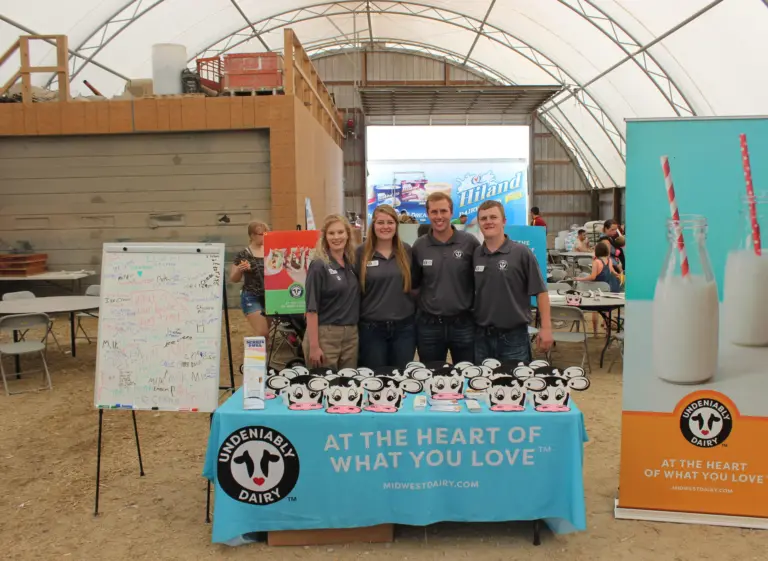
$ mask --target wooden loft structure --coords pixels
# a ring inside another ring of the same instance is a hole
[[[52,137],[90,135],[119,135],[263,129],[269,130],[270,160],[271,223],[274,229],[292,229],[305,222],[305,200],[309,198],[316,216],[342,212],[343,154],[341,147],[344,137],[341,118],[325,86],[292,30],[285,29],[284,95],[206,97],[195,95],[157,96],[117,100],[73,101],[68,99],[68,80],[60,78],[60,102],[0,103],[0,141],[15,137]],[[66,42],[59,44],[59,56],[66,56]],[[65,64],[55,68],[56,72],[67,69]]]
[[[20,56],[20,68],[0,89],[0,96],[4,95],[20,78],[22,82],[22,103],[33,103],[31,88],[31,74],[56,72],[59,86],[59,102],[69,101],[68,47],[68,38],[64,35],[23,35],[0,57],[0,66],[7,62],[18,49]],[[34,40],[42,40],[54,44],[56,48],[57,60],[56,66],[38,67],[31,66],[30,57],[30,42]]]
[[[292,29],[284,29],[284,65],[285,69],[284,84],[286,95],[295,95],[299,98],[328,133],[340,145],[341,139],[345,137],[342,127],[342,120],[325,85],[318,74],[308,55],[297,38]]]

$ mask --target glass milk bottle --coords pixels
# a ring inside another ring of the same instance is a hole
[[[707,222],[705,217],[696,215],[682,215],[680,221],[668,220],[667,227],[669,246],[661,273],[657,282],[653,304],[652,334],[653,356],[653,368],[658,377],[669,382],[679,384],[695,384],[705,382],[714,376],[717,370],[718,352],[718,311],[719,305],[716,285],[706,245]],[[679,247],[679,234],[683,236],[684,252]]]
[[[761,255],[757,255],[755,248],[755,236],[753,232],[753,222],[750,210],[750,199],[745,194],[736,230],[737,234],[736,241],[728,255],[725,269],[723,311],[724,332],[727,341],[740,346],[768,346],[768,298],[765,293],[768,288],[768,251],[761,247]],[[768,192],[755,193],[754,201],[757,223],[765,225],[768,221]]]

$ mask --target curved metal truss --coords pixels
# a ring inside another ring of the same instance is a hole
[[[368,13],[379,15],[401,15],[425,19],[451,25],[482,36],[503,46],[523,57],[549,75],[555,83],[561,84],[571,91],[575,100],[590,115],[605,134],[621,159],[625,163],[626,144],[624,136],[611,118],[600,106],[588,91],[581,88],[580,83],[540,51],[511,34],[482,20],[453,11],[413,2],[386,2],[351,0],[340,0],[296,9],[263,19],[226,36],[211,44],[195,56],[208,57],[223,54],[256,37],[253,28],[261,35],[295,24],[320,18],[346,17],[359,15],[367,17]],[[554,99],[544,107],[555,104]]]
[[[246,41],[255,38],[261,41],[261,35],[288,25],[317,18],[339,16],[361,15],[367,18],[369,39],[373,43],[374,37],[370,24],[371,14],[415,16],[456,26],[501,44],[527,59],[571,91],[576,100],[595,120],[607,136],[621,158],[625,162],[625,138],[616,125],[586,90],[563,69],[537,49],[523,42],[508,32],[471,16],[425,3],[396,1],[356,0],[342,0],[337,2],[322,3],[274,15],[256,22],[246,22],[245,26],[208,47],[204,52],[225,52]],[[677,115],[695,115],[695,111],[675,82],[649,52],[644,51],[633,57],[633,51],[641,49],[640,43],[613,18],[597,6],[593,0],[556,0],[594,26],[631,58],[634,62],[654,84]],[[70,53],[73,78],[112,41],[134,22],[146,15],[166,0],[128,0]],[[548,106],[546,111],[553,111],[556,107]]]
[[[557,0],[562,4],[581,16],[599,30],[619,48],[629,55],[642,48],[642,44],[631,34],[615,20],[602,10],[591,0]],[[695,116],[696,112],[680,89],[651,54],[647,51],[643,51],[637,56],[633,56],[631,60],[643,71],[654,84],[678,116]]]
[[[466,59],[466,55],[418,42],[378,37],[373,45],[375,52],[394,52],[420,56],[451,64],[456,67],[463,67],[479,76],[499,85],[516,85],[514,81],[502,74],[472,59]],[[589,187],[596,189],[605,187],[578,145],[571,136],[560,124],[560,119],[576,131],[575,127],[561,111],[558,120],[549,114],[539,115],[542,120],[561,142],[582,173]],[[327,41],[307,48],[307,53],[314,59],[322,58],[357,52],[365,48],[357,39]],[[589,151],[604,172],[617,184],[611,175],[588,145],[580,136],[584,148]]]

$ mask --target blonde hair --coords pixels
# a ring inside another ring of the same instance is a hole
[[[374,253],[377,241],[374,224],[378,213],[384,214],[391,218],[395,221],[395,232],[392,242],[393,251],[400,271],[403,278],[403,292],[408,293],[411,289],[411,270],[410,261],[407,253],[399,235],[397,214],[392,206],[384,204],[376,207],[372,215],[371,223],[363,251],[360,270],[360,282],[363,294],[365,291],[365,286],[367,267],[364,265],[372,259]]]
[[[249,238],[255,234],[263,234],[269,231],[269,227],[266,223],[259,221],[253,221],[248,224],[248,230],[247,228]]]
[[[344,250],[344,256],[349,264],[355,264],[355,254],[353,245],[351,225],[346,218],[338,214],[332,214],[325,217],[321,230],[321,234],[316,246],[316,257],[320,258],[326,263],[330,263],[330,258],[329,254],[330,250],[326,237],[327,231],[332,224],[339,222],[343,225],[347,235],[347,239]]]
[[[480,211],[484,211],[489,210],[495,208],[499,210],[501,215],[502,219],[506,220],[505,211],[503,205],[499,201],[495,200],[487,200],[481,204],[478,208],[477,212],[479,221],[479,215]]]

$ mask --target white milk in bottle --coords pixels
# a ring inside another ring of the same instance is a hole
[[[652,326],[653,366],[656,376],[668,382],[679,384],[696,384],[706,382],[716,374],[718,361],[719,305],[717,289],[706,246],[707,221],[703,216],[683,215],[679,221],[669,220],[667,225],[669,246],[663,269],[657,283],[654,297]],[[684,252],[679,245],[680,233],[684,241]]]
[[[661,279],[657,283],[654,300],[652,332],[654,370],[658,377],[672,383],[683,384],[703,383],[713,377],[717,371],[718,349],[718,296],[715,282],[706,280],[703,276],[690,276],[688,278],[672,276]]]
[[[756,255],[750,208],[750,200],[746,195],[742,202],[742,208],[735,249],[728,254],[725,271],[723,308],[723,328],[726,339],[731,343],[742,346],[768,346],[768,253],[765,248],[761,248],[761,255]],[[768,219],[768,192],[754,194],[755,213],[759,224],[765,224]]]

